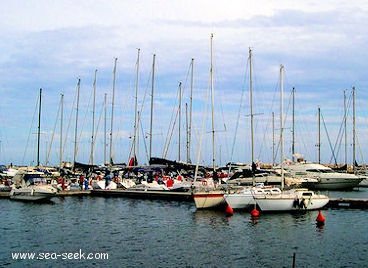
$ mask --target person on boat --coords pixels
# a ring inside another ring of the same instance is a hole
[[[84,189],[87,190],[88,190],[89,186],[89,182],[87,178],[84,178]]]
[[[83,190],[84,177],[82,173],[79,177],[79,185],[81,190]]]
[[[66,188],[66,181],[64,177],[62,179],[62,190],[65,190]]]
[[[214,171],[213,174],[213,181],[217,183],[218,181],[219,183],[219,180],[218,175],[216,171]]]
[[[106,172],[105,183],[105,187],[109,187],[108,186],[110,183],[111,179],[111,175],[110,171],[108,171]]]
[[[173,187],[174,182],[172,178],[170,177],[166,182],[166,186],[169,187]]]
[[[252,173],[255,174],[257,167],[256,163],[254,162],[252,162]]]

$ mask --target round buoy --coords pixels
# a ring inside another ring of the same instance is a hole
[[[259,212],[255,207],[251,212],[251,216],[254,217],[259,217],[260,213]]]
[[[233,214],[233,210],[230,205],[227,205],[225,212],[228,214],[226,215],[232,216]]]
[[[320,210],[316,219],[317,224],[321,224],[320,225],[325,223],[325,218]]]

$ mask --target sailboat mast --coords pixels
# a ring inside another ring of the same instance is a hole
[[[181,100],[182,91],[181,84],[183,83],[179,82],[179,99],[178,116],[178,134],[179,134],[178,141],[178,160],[180,163],[181,159]]]
[[[42,96],[42,88],[40,88],[39,93],[39,106],[38,123],[38,133],[37,131],[38,136],[37,153],[37,166],[40,166],[40,138],[41,122],[41,112]]]
[[[320,120],[321,114],[320,107],[318,107],[318,142],[317,146],[318,150],[318,162],[320,165],[321,161],[321,153],[320,155],[321,147],[320,149],[321,145],[321,137]]]
[[[275,115],[273,111],[272,114],[272,166],[275,166]]]
[[[139,70],[140,51],[139,47],[137,50],[138,56],[137,54],[136,73],[136,77],[135,100],[135,109],[134,126],[133,145],[133,155],[135,161],[136,159],[136,145],[137,141],[138,125],[138,96]]]
[[[214,90],[213,71],[213,44],[212,46],[213,40],[213,32],[211,35],[211,42],[210,46],[211,54],[210,73],[211,87],[211,103],[212,115],[211,119],[212,123],[212,157],[213,155],[212,163],[213,167],[213,171],[214,173],[216,169],[215,156],[215,132],[214,127],[215,129],[214,122]]]
[[[155,59],[156,55],[154,53],[153,57],[152,70],[152,79],[151,96],[151,103],[150,120],[150,140],[149,157],[149,161],[151,160],[152,154],[152,142],[153,132],[152,134],[153,126],[153,113],[154,95],[154,84],[155,66]]]
[[[185,103],[185,115],[186,131],[186,145],[187,159],[187,163],[189,163],[189,128],[188,111],[188,103]]]
[[[192,57],[191,64],[191,79],[190,96],[189,115],[189,120],[188,135],[188,139],[187,158],[187,162],[190,163],[191,163],[191,156],[190,158],[191,152],[191,145],[192,119],[192,111],[193,93],[193,87],[194,69],[194,60]]]
[[[61,94],[61,107],[60,124],[60,160],[59,167],[61,170],[62,166],[62,144],[63,134],[62,136],[63,132],[63,108],[64,98],[64,94]]]
[[[292,149],[292,162],[295,162],[295,87],[293,87],[292,92]]]
[[[280,156],[281,176],[281,187],[283,190],[284,186],[284,171],[283,167],[284,157],[284,153],[283,134],[284,125],[283,122],[283,71],[284,67],[281,63],[280,68],[280,153],[281,151]]]
[[[207,106],[209,105],[204,105],[204,111],[202,120],[201,133],[199,138],[199,142],[198,147],[196,163],[194,175],[194,181],[197,178],[199,169],[199,163],[201,156],[201,149],[202,145],[203,135],[205,124],[205,117],[207,113]],[[213,34],[211,34],[211,66],[210,71],[212,71],[212,42]],[[207,103],[209,95],[209,90],[206,90],[206,103]],[[212,74],[211,75],[212,77]]]
[[[104,98],[104,162],[102,163],[106,164],[107,146],[107,138],[106,140],[107,132],[107,93],[105,93]]]
[[[356,166],[355,168],[356,160],[356,124],[356,116],[355,99],[355,87],[352,88],[353,104],[353,170],[355,174]]]
[[[252,51],[250,47],[249,50],[249,62],[250,78],[249,82],[250,92],[250,109],[251,127],[251,162],[253,166],[254,160],[254,123],[253,104],[253,94],[252,90],[253,90],[252,71]]]
[[[113,86],[112,99],[111,116],[110,136],[110,158],[109,162],[111,166],[113,162],[113,149],[112,151],[113,145],[113,124],[114,106],[115,93],[116,81],[116,72],[117,58],[115,58],[114,62],[113,79]]]
[[[346,90],[344,90],[344,128],[345,144],[345,164],[349,163],[347,161],[347,111],[346,94]]]
[[[78,124],[78,119],[79,107],[80,89],[80,85],[81,79],[78,79],[77,88],[77,96],[76,113],[75,129],[74,146],[74,154],[73,165],[73,169],[75,169],[76,158],[77,154],[77,142]]]
[[[95,112],[96,94],[96,84],[97,74],[97,70],[96,68],[94,76],[93,91],[93,101],[92,118],[92,125],[91,142],[91,146],[90,163],[92,165],[94,165],[94,134],[95,116]]]

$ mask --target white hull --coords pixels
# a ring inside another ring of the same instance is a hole
[[[259,195],[263,196],[264,195],[278,195],[282,192],[279,188],[275,187],[247,187],[249,188],[244,188],[240,191],[237,192],[224,194],[224,198],[231,208],[236,209],[245,209],[255,205],[256,203],[254,197]]]
[[[117,189],[117,185],[114,181],[110,181],[108,185],[107,186],[106,188],[106,181],[104,180],[93,180],[92,183],[92,188],[95,189]]]
[[[255,200],[257,204],[262,211],[293,211],[316,210],[320,209],[329,203],[329,198],[324,195],[316,195],[311,191],[301,191],[299,192],[285,192],[279,195],[270,195],[256,196]]]
[[[229,206],[234,209],[244,209],[256,204],[252,194],[250,193],[238,193],[236,194],[225,194],[224,197]]]
[[[16,200],[27,201],[36,201],[49,200],[53,197],[55,197],[57,192],[56,189],[51,186],[32,186],[34,187],[29,187],[21,188],[17,189],[15,188],[11,190],[9,195],[10,199]]]
[[[302,183],[303,187],[310,188],[310,189],[327,190],[333,190],[350,189],[354,188],[359,186],[359,185],[362,180],[361,178],[319,178],[318,182],[308,182]]]
[[[224,198],[224,192],[220,190],[214,190],[212,191],[197,192],[193,194],[193,195],[195,203],[197,209],[213,209],[225,206],[226,202]]]
[[[284,165],[284,169],[290,172],[291,175],[296,178],[306,178],[315,179],[317,182],[306,182],[302,183],[303,187],[314,189],[325,190],[332,190],[351,189],[358,186],[363,179],[353,174],[337,172],[328,167],[324,166],[320,164],[307,162],[302,162],[300,163],[293,163],[289,165]]]

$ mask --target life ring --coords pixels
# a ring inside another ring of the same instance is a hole
[[[207,181],[205,180],[203,180],[202,183],[203,186],[207,186]]]

